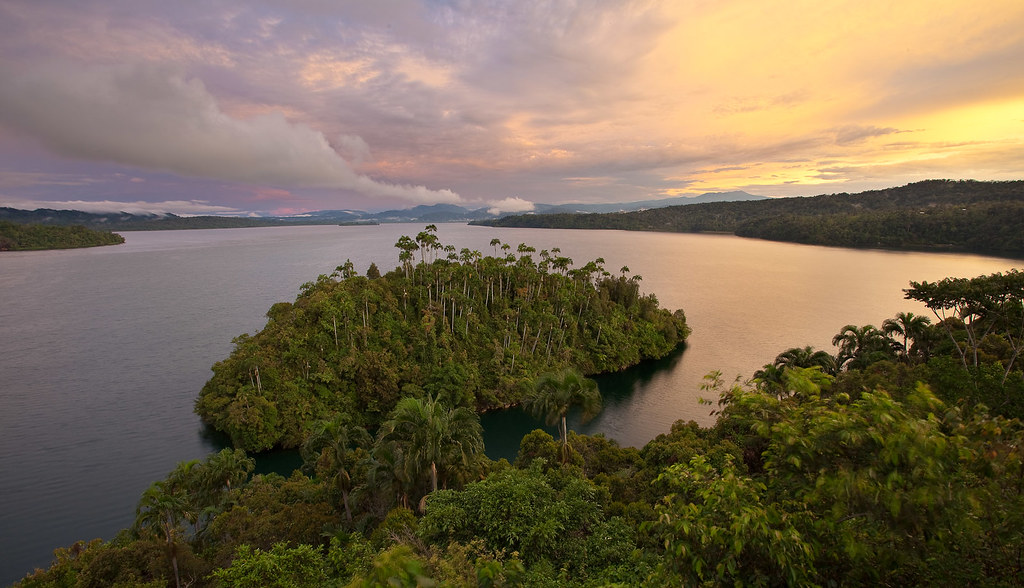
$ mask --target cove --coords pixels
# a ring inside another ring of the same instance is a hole
[[[615,435],[609,435],[606,431],[617,430],[616,424],[630,409],[630,403],[641,401],[645,390],[655,379],[668,377],[682,358],[687,346],[683,343],[667,357],[648,361],[621,371],[593,376],[601,391],[603,407],[599,415],[586,423],[581,422],[579,409],[574,407],[566,417],[569,430],[582,434],[601,434],[615,439],[620,445],[640,448],[648,441],[668,430],[655,430],[652,426],[625,431],[621,430]],[[515,460],[523,437],[536,429],[540,429],[557,438],[557,427],[545,425],[518,406],[505,409],[488,411],[480,415],[486,454],[492,460],[505,459],[511,463]],[[276,473],[286,477],[303,465],[299,450],[278,450],[254,455],[256,466],[255,473]],[[207,428],[218,449],[230,448],[230,441],[225,435]],[[709,414],[713,407],[707,406]]]
[[[601,434],[614,439],[622,446],[641,447],[659,434],[669,432],[652,426],[626,429],[621,423],[630,411],[632,404],[642,402],[645,391],[655,379],[668,377],[681,360],[686,348],[685,343],[664,358],[644,362],[622,371],[592,376],[597,383],[602,396],[602,411],[598,416],[586,423],[581,422],[579,408],[570,409],[567,419],[568,429],[583,434]],[[508,409],[486,412],[481,415],[487,457],[493,460],[506,459],[512,463],[518,453],[521,438],[536,429],[541,429],[557,438],[557,427],[546,426],[519,407],[513,407]]]

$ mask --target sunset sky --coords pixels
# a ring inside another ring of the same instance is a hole
[[[288,1],[0,0],[0,206],[201,213],[294,213],[324,209],[378,210],[444,202],[509,211],[529,211],[534,203],[621,202],[735,190],[770,196],[855,192],[933,178],[997,180],[1024,179],[1024,1],[785,1],[295,0]]]

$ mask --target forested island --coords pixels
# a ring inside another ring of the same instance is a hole
[[[966,252],[1017,257],[1024,257],[1024,181],[997,182],[929,180],[889,189],[850,194],[832,194],[809,197],[776,198],[745,202],[722,202],[669,207],[628,213],[523,215],[470,223],[502,227],[609,229],[678,232],[719,232],[748,237],[815,245],[905,250]]]
[[[958,585],[1019,586],[1024,575],[1024,385],[1024,272],[909,283],[904,296],[922,302],[931,315],[901,313],[872,325],[847,325],[833,338],[833,351],[793,346],[742,383],[708,374],[706,396],[718,420],[708,429],[682,421],[641,448],[620,447],[613,439],[575,434],[559,425],[557,439],[538,429],[523,438],[515,462],[485,458],[476,410],[517,401],[546,422],[559,424],[569,406],[597,411],[601,396],[584,374],[628,365],[634,355],[602,346],[610,328],[621,331],[617,346],[663,335],[672,324],[681,340],[687,331],[680,315],[670,314],[636,291],[638,277],[601,270],[597,259],[573,270],[554,248],[543,254],[494,241],[495,256],[446,250],[429,230],[398,242],[402,266],[383,276],[373,267],[360,277],[349,264],[304,286],[295,303],[274,305],[260,334],[240,338],[231,357],[219,364],[196,409],[212,394],[237,421],[236,442],[299,446],[305,465],[291,476],[252,475],[253,461],[239,448],[182,464],[141,495],[134,525],[107,543],[99,539],[58,549],[51,567],[26,576],[20,586],[427,586]],[[388,332],[410,338],[405,351],[387,348]],[[276,428],[244,428],[277,413]],[[642,302],[658,320],[640,328]],[[474,373],[469,359],[478,354],[491,362]],[[365,367],[345,348],[376,359]],[[288,418],[300,422],[296,438],[284,424]],[[359,385],[342,383],[365,370]],[[388,353],[403,353],[403,362],[391,362]]]
[[[249,218],[225,216],[180,216],[172,214],[136,214],[124,212],[112,213],[95,213],[73,210],[40,209],[28,210],[0,207],[0,222],[11,223],[18,225],[40,225],[50,227],[58,227],[79,226],[98,231],[123,231],[242,228],[273,226],[293,226],[303,224],[338,224],[329,220],[300,219],[288,220],[273,218]]]
[[[65,226],[49,226],[33,224],[18,224],[0,220],[0,251],[63,249],[89,247],[119,244],[124,243],[124,237],[109,231],[93,230],[79,225]]]
[[[630,275],[628,268],[619,268],[614,275],[604,268],[602,258],[577,266],[557,248],[538,251],[525,243],[513,247],[492,239],[493,255],[442,244],[436,237],[436,226],[429,225],[415,237],[404,236],[398,242],[400,266],[384,275],[373,265],[362,277],[349,262],[305,285],[294,303],[277,303],[267,312],[268,323],[258,334],[238,336],[232,356],[214,365],[214,376],[203,388],[195,408],[200,416],[217,429],[228,433],[237,447],[252,451],[301,445],[310,422],[343,414],[355,425],[377,427],[403,396],[428,396],[451,406],[480,411],[521,403],[531,377],[568,368],[591,374],[620,370],[644,360],[664,357],[683,342],[689,331],[683,313],[660,309],[655,295],[640,295],[640,276]]]

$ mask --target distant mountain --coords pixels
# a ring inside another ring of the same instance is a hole
[[[743,191],[733,191],[731,192],[707,193],[690,197],[676,197],[672,198],[621,203],[587,204],[570,204],[554,205],[540,204],[536,205],[535,213],[541,214],[578,213],[605,213],[628,212],[684,205],[699,204],[714,202],[732,202],[762,200],[768,198],[764,196],[753,195]]]
[[[0,207],[0,219],[22,224],[75,225],[112,230],[142,230],[208,228],[227,228],[288,225],[422,222],[431,223],[486,221],[518,213],[490,213],[489,207],[469,208],[451,204],[436,204],[376,212],[353,210],[323,210],[292,216],[235,217],[225,216],[196,216],[185,217],[169,214],[93,213],[70,210],[37,209],[32,211]],[[683,197],[622,203],[598,204],[565,204],[561,205],[537,204],[533,214],[600,213],[639,211],[672,206],[716,202],[761,200],[767,198],[739,192],[708,193],[693,197]]]
[[[464,222],[494,219],[517,214],[509,212],[495,214],[490,212],[489,206],[474,209],[452,204],[436,204],[434,205],[421,205],[406,209],[389,210],[375,213],[349,210],[331,210],[309,213],[300,217],[286,217],[295,219],[302,218],[337,221],[370,220],[383,223],[404,222]],[[537,204],[531,214],[587,213],[604,213],[636,211],[674,206],[715,202],[725,202],[762,200],[767,198],[740,191],[735,192],[709,193],[691,197],[678,197],[665,199],[618,203],[578,204]]]
[[[272,218],[259,218],[206,216],[184,217],[171,214],[135,214],[123,212],[113,213],[93,213],[70,210],[38,209],[30,211],[5,207],[0,207],[0,221],[8,221],[18,224],[33,224],[57,226],[67,226],[78,225],[93,229],[99,229],[111,231],[218,228],[234,228],[283,225],[308,224],[320,224],[316,220],[288,221]]]
[[[773,198],[744,202],[713,202],[651,210],[611,213],[523,215],[472,223],[504,227],[608,229],[647,231],[732,233],[739,236],[817,245],[927,251],[954,251],[1024,257],[1024,181],[989,182],[966,180],[927,180],[900,187],[852,194],[826,194],[810,197]]]

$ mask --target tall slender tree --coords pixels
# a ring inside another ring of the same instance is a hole
[[[931,322],[928,317],[908,312],[899,312],[894,318],[886,319],[882,325],[882,331],[889,337],[895,336],[902,339],[901,347],[899,351],[901,358],[907,361],[911,360],[913,350],[917,347],[920,352],[920,344],[926,337],[926,332]]]
[[[330,420],[319,421],[313,427],[313,431],[302,446],[301,453],[306,465],[320,475],[332,480],[335,486],[341,494],[344,511],[349,524],[353,519],[349,497],[352,488],[351,461],[352,453],[359,448],[369,448],[372,444],[372,439],[364,428],[349,424],[347,416],[342,415]]]
[[[571,406],[579,405],[583,409],[582,419],[585,423],[601,411],[601,396],[596,382],[573,370],[564,370],[559,372],[543,374],[532,382],[532,391],[523,404],[526,410],[538,418],[543,419],[547,426],[558,425],[562,446],[563,462],[568,461],[568,446],[566,416]]]
[[[184,538],[185,532],[184,522],[192,519],[195,514],[185,493],[167,480],[153,483],[143,494],[137,507],[134,529],[140,536],[149,533],[158,538],[163,542],[174,573],[176,587],[181,588],[181,580],[178,562],[179,542]]]

